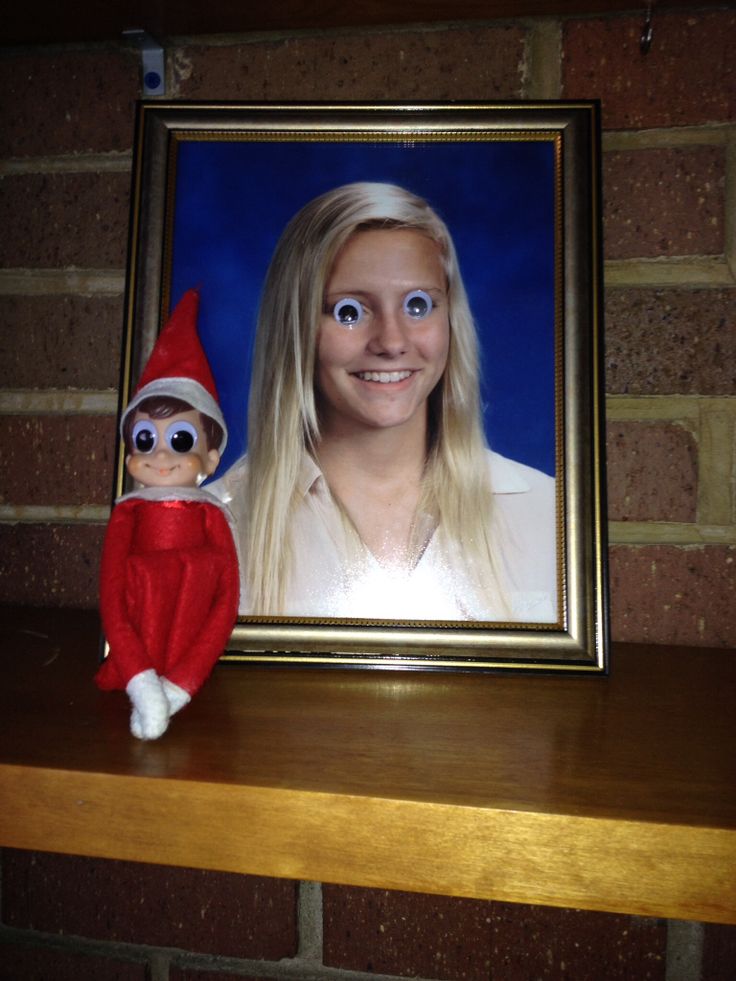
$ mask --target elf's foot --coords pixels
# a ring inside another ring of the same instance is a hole
[[[169,704],[169,713],[171,717],[191,701],[191,694],[162,675],[160,678],[162,687]]]
[[[133,735],[140,739],[151,740],[159,738],[167,729],[170,715],[169,703],[163,689],[161,681],[153,669],[147,669],[134,676],[128,683],[126,690],[132,705],[130,728]]]

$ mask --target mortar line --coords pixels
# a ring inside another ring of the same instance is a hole
[[[669,920],[667,924],[666,958],[665,969],[665,981],[701,981],[704,931],[703,924],[689,921]]]

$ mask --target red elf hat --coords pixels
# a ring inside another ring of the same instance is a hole
[[[190,289],[183,295],[160,334],[131,399],[121,419],[121,427],[127,416],[137,408],[143,400],[153,396],[163,396],[179,399],[219,423],[224,433],[218,451],[223,453],[227,440],[227,428],[219,404],[216,386],[208,361],[197,332],[197,317],[199,305],[199,292],[195,289]]]

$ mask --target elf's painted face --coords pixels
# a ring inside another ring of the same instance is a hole
[[[196,409],[160,419],[153,419],[144,412],[138,411],[134,414],[132,432],[133,451],[126,457],[126,466],[129,473],[137,482],[146,486],[177,487],[194,487],[214,472],[221,456],[216,449],[207,449],[207,438],[201,427],[200,414]]]

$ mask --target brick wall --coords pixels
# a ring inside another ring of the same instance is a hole
[[[736,15],[729,9],[658,14],[655,43],[646,58],[638,51],[641,15],[495,23],[284,36],[168,40],[168,97],[262,100],[474,99],[600,97],[603,103],[610,524],[613,637],[620,640],[736,645],[736,618],[730,614],[736,583],[736,360],[734,71],[732,60]],[[139,83],[135,52],[121,47],[87,46],[50,49],[6,49],[0,58],[0,102],[5,123],[0,140],[0,441],[4,463],[0,476],[0,546],[3,556],[0,596],[32,604],[95,605],[99,548],[112,484],[112,440],[122,308],[133,109]]]
[[[626,916],[318,884],[6,850],[3,856],[3,924],[0,928],[0,981],[215,981],[220,978],[289,979],[296,981],[369,981],[373,978],[428,978],[446,981],[643,981],[732,981],[736,967],[736,928]]]
[[[597,17],[293,35],[166,40],[168,97],[262,100],[474,99],[600,97],[603,103],[610,524],[613,637],[620,640],[736,646],[734,606],[736,558],[736,77],[736,11],[695,6],[691,11],[656,14],[654,44],[646,58],[638,53],[641,13]],[[94,606],[99,549],[109,502],[124,272],[133,107],[140,88],[135,53],[114,45],[0,51],[0,399],[0,597],[38,605]],[[270,880],[8,851],[3,854],[0,978],[104,978],[203,981],[216,977],[358,978],[353,972],[448,979],[605,978],[727,979],[736,974],[736,939],[731,928]]]

